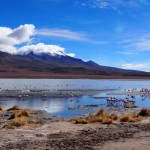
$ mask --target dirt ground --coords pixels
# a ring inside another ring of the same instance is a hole
[[[54,123],[47,124],[35,129],[31,127],[23,127],[15,129],[0,129],[0,150],[57,150],[111,150],[148,150],[150,146],[150,122],[137,123],[131,124],[132,123],[127,123],[115,125],[104,125],[96,124],[78,125],[66,122],[52,122]]]

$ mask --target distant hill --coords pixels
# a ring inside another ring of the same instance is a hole
[[[91,78],[100,78],[102,75],[105,79],[105,76],[110,78],[114,76],[122,77],[126,77],[130,76],[135,77],[150,77],[150,73],[140,71],[130,70],[121,69],[112,67],[102,66],[92,61],[90,61],[86,62],[80,59],[71,57],[66,55],[52,55],[49,53],[44,53],[36,54],[32,52],[29,53],[25,55],[13,55],[8,53],[2,52],[0,52],[0,77],[17,77],[24,78],[28,77],[35,78],[33,77],[42,78],[44,77],[49,78],[78,78],[82,77]]]

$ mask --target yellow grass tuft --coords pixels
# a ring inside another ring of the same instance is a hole
[[[136,122],[141,121],[141,118],[135,113],[131,113],[129,114],[125,114],[120,117],[120,122]]]
[[[141,111],[137,114],[140,116],[141,116],[145,117],[150,116],[150,110],[146,109],[141,109]]]
[[[7,111],[11,111],[20,110],[20,107],[16,105],[8,109],[7,110]]]
[[[102,122],[102,117],[98,116],[93,116],[89,117],[86,119],[88,123],[91,123]]]
[[[3,128],[10,129],[14,129],[15,127],[26,126],[28,125],[28,123],[26,119],[27,118],[16,118],[10,123],[5,125]]]
[[[112,124],[113,121],[109,118],[103,118],[102,123],[103,124]]]
[[[125,114],[121,116],[120,121],[121,122],[128,122],[129,120],[129,116],[126,114]]]
[[[76,119],[74,123],[77,124],[87,124],[88,123],[86,119],[83,119],[80,118]]]
[[[99,116],[103,115],[105,111],[103,110],[105,109],[99,109],[95,114],[95,116]]]
[[[3,128],[10,129],[14,129],[14,127],[10,124],[5,125]]]
[[[10,119],[8,120],[14,119],[18,117],[18,112],[16,110],[15,113],[14,111],[8,119]]]
[[[21,111],[18,116],[18,117],[22,117],[22,116],[26,117],[30,117],[29,111],[26,109],[22,110]]]
[[[128,108],[136,108],[137,106],[129,104],[127,104],[123,107]]]
[[[112,120],[117,120],[117,118],[118,118],[116,114],[111,114],[111,115],[104,111],[104,109],[102,109],[98,110],[95,114],[91,115],[91,113],[89,116],[82,118],[71,119],[70,121],[75,123],[76,124],[80,124],[95,123],[110,124],[114,121]]]
[[[0,105],[0,111],[3,111],[3,109]]]
[[[15,118],[11,124],[9,125],[17,127],[23,126],[26,126],[28,124],[26,119],[22,118]]]
[[[20,110],[14,111],[10,117],[8,118],[9,120],[14,119],[18,117],[20,118],[23,117],[30,117],[29,111],[26,109],[22,110]]]
[[[112,120],[117,120],[118,118],[118,116],[114,113],[113,112],[110,116]]]
[[[71,119],[68,121],[73,122],[77,124],[81,124],[94,123],[109,124],[113,124],[119,122],[138,122],[142,120],[142,117],[140,116],[146,116],[144,115],[148,116],[149,115],[150,117],[150,110],[147,110],[143,109],[139,112],[141,113],[134,113],[124,114],[121,116],[117,116],[115,113],[109,114],[108,113],[103,110],[105,109],[102,109],[98,110],[95,114],[91,115],[91,113],[89,116],[82,118],[83,117],[79,118]]]

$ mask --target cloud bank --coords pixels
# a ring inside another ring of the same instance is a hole
[[[58,55],[62,55],[66,56],[65,55],[73,57],[76,55],[72,53],[66,53],[64,48],[56,45],[46,45],[43,43],[39,43],[35,45],[30,45],[24,46],[18,49],[18,54],[24,55],[29,53],[32,52],[36,53],[37,54],[45,53],[49,53],[53,56]]]
[[[13,54],[19,54],[21,55],[30,53],[32,51],[37,54],[44,53],[49,53],[52,55],[67,55],[73,57],[76,55],[72,53],[69,53],[69,54],[65,52],[65,48],[61,47],[57,45],[48,45],[43,43],[31,44],[33,39],[36,34],[36,30],[34,25],[30,24],[24,24],[26,25],[21,25],[18,27],[14,29],[13,29],[6,27],[0,27],[0,51],[1,51]],[[57,34],[57,36],[63,35],[66,36],[66,32],[56,31],[50,31],[54,34],[58,33]],[[67,38],[73,38],[71,39],[82,35],[80,35],[70,32],[73,35],[69,35],[71,36]],[[41,32],[43,33],[42,30]]]

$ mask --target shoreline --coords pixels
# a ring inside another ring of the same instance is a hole
[[[0,91],[0,97],[4,97],[2,96],[8,97],[13,96],[11,97],[16,97],[21,98],[20,96],[28,97],[29,96],[45,96],[45,98],[48,97],[52,98],[59,97],[65,98],[68,97],[79,97],[84,95],[88,96],[92,96],[94,94],[98,94],[104,92],[106,92],[114,90],[114,89],[106,89],[102,90],[38,90],[33,92],[31,89],[31,91],[27,91],[13,90]]]
[[[91,96],[91,98],[98,99],[107,98],[111,95],[133,95],[133,96],[145,94],[150,94],[150,93],[148,93],[137,91],[121,91],[117,89],[105,89],[93,90],[89,89],[85,90],[79,89],[81,90],[75,90],[71,89],[69,90],[29,90],[25,91],[21,90],[6,90],[0,91],[0,97],[16,97],[21,98],[23,95],[23,97],[34,96],[42,96],[46,98],[46,97],[53,98],[58,97],[58,98],[74,97],[87,96]],[[101,93],[105,93],[106,94],[105,98],[104,96],[94,96],[92,95],[96,95]]]
[[[0,79],[6,78],[9,79],[13,79],[11,78],[18,79],[137,79],[150,80],[150,75],[144,76],[145,75],[138,76],[132,75],[134,76],[122,75],[85,75],[77,74],[79,75],[69,74],[70,75],[62,74],[49,74],[33,73],[32,72],[28,74],[23,75],[25,74],[15,74],[11,73],[11,75],[5,74],[0,74]]]
[[[0,91],[0,97],[3,96],[12,96],[10,95],[15,96],[23,95],[34,96],[41,96],[45,95],[53,98],[53,96],[55,97],[59,96],[57,97],[66,97],[70,96],[73,97],[86,95],[87,96],[91,96],[91,97],[96,99],[107,98],[110,95],[139,95],[144,94],[148,94],[150,93],[146,93],[144,91],[143,92],[139,91],[135,90],[137,91],[125,91],[118,89],[72,89],[68,90],[68,89],[63,90],[59,89],[54,89],[56,90],[4,90]],[[93,96],[91,95],[95,95],[100,93],[104,93],[108,96],[104,97],[103,96],[101,97],[102,96],[96,97],[98,96]]]

